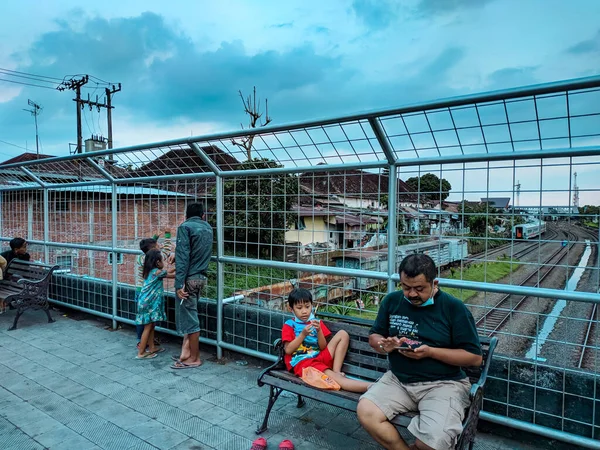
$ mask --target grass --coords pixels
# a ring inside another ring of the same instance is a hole
[[[460,271],[452,271],[448,279],[460,279],[469,281],[484,282],[494,282],[505,277],[516,270],[520,267],[515,260],[510,261],[506,260],[499,260],[494,262],[480,263],[471,264],[462,271],[462,278]],[[444,291],[462,300],[463,302],[476,295],[477,291],[453,288],[443,288]]]
[[[256,288],[282,282],[297,277],[296,271],[249,266],[234,264],[224,264],[224,298],[230,297],[234,292]],[[209,265],[209,280],[205,296],[211,298],[217,298],[216,287],[216,274],[217,270],[216,263],[212,262]]]
[[[584,225],[588,226],[589,227],[598,228],[600,224],[589,221],[586,221],[585,223],[584,221]]]

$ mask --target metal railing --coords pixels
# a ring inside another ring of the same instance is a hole
[[[189,201],[198,200],[208,205],[208,219],[216,230],[204,319],[202,342],[216,345],[219,358],[224,348],[272,360],[268,341],[276,333],[291,279],[314,290],[320,310],[373,319],[380,298],[397,287],[399,259],[412,252],[428,252],[439,264],[440,286],[464,300],[478,321],[494,308],[506,311],[506,319],[496,333],[501,339],[499,362],[486,398],[484,419],[597,449],[596,390],[568,390],[567,385],[574,377],[587,386],[597,384],[598,317],[589,309],[599,302],[598,231],[586,227],[598,214],[553,213],[559,220],[553,223],[541,210],[551,204],[573,207],[573,198],[592,204],[600,189],[594,177],[600,163],[600,77],[594,77],[442,100],[334,118],[207,135],[0,166],[0,240],[18,236],[27,237],[33,257],[47,262],[68,261],[70,273],[57,275],[55,302],[119,322],[133,324],[139,239],[169,230],[174,234]],[[455,224],[431,236],[423,210],[446,210]],[[546,232],[517,240],[512,227],[546,221]],[[251,161],[231,140],[254,135]],[[480,198],[509,198],[511,206],[496,208]],[[171,304],[164,331],[174,333],[174,309]],[[510,298],[500,305],[497,293],[523,297],[519,307]],[[590,408],[591,418],[570,412]],[[553,398],[556,404],[543,405],[542,394]],[[571,352],[586,364],[572,365]],[[318,245],[323,251],[301,252]],[[521,283],[526,274],[536,282]],[[524,353],[535,347],[534,359]],[[579,343],[579,328],[587,330]],[[530,209],[519,210],[519,201]],[[530,211],[537,204],[539,215]]]

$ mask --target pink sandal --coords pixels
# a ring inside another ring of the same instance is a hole
[[[265,438],[259,437],[261,438],[258,438],[254,441],[253,442],[251,447],[250,450],[266,450],[267,446],[267,442]]]
[[[293,443],[289,440],[283,440],[279,445],[279,450],[294,450],[295,448]]]

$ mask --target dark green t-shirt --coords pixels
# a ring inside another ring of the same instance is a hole
[[[481,349],[475,323],[472,314],[460,300],[439,290],[435,296],[433,306],[419,307],[413,305],[405,299],[402,291],[390,293],[383,300],[380,306],[376,320],[371,329],[371,333],[379,334],[385,337],[407,337],[420,341],[427,346],[439,348],[462,349],[474,354],[481,355]],[[399,351],[394,351],[389,354],[390,368],[399,381],[405,383],[411,383],[442,380],[458,380],[466,376],[462,369],[431,358],[416,360],[405,357]]]

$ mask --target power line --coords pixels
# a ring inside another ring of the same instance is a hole
[[[62,81],[64,80],[64,76],[63,78],[50,77],[42,75],[31,74],[29,73],[11,70],[10,69],[0,68],[0,71],[9,72],[11,73],[24,75],[33,76],[40,78],[44,78],[53,80]]]
[[[4,72],[0,68],[0,74],[2,75],[23,78],[44,83],[54,84],[54,85],[58,84],[56,81],[46,80],[33,76],[15,74]]]
[[[22,149],[27,150],[29,150],[25,147],[20,146],[16,144],[15,144],[2,140],[0,140],[0,142],[5,144],[8,145]]]
[[[13,80],[11,80],[0,78],[0,81],[4,81],[16,84],[43,88],[52,90],[56,90],[57,88],[40,85],[29,83],[22,82]]]

